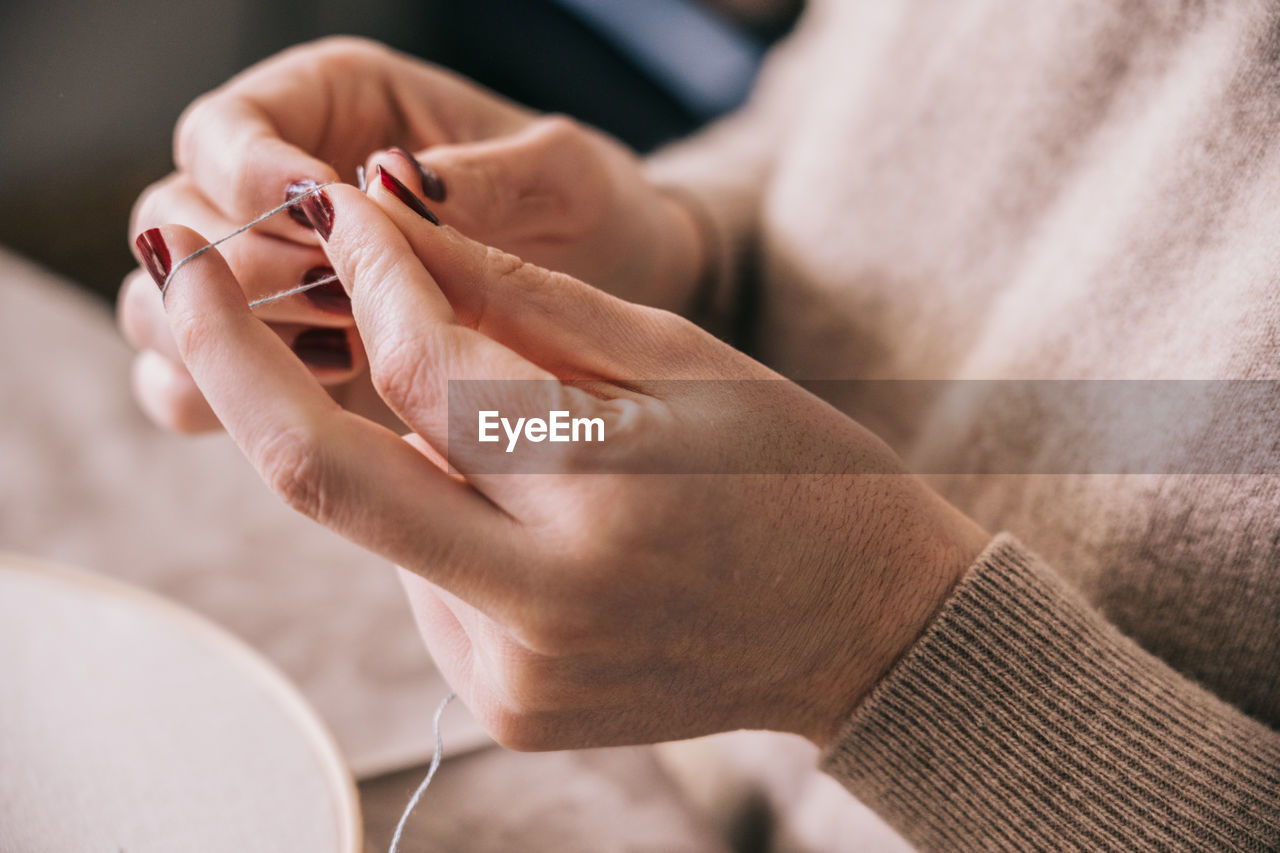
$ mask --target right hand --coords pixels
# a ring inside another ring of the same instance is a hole
[[[145,190],[134,207],[130,235],[164,224],[180,223],[212,236],[226,234],[285,200],[287,187],[299,181],[353,181],[357,165],[391,164],[401,172],[407,157],[422,166],[418,188],[442,219],[473,238],[546,267],[565,272],[627,299],[679,311],[688,306],[707,260],[695,219],[683,202],[646,181],[637,158],[619,142],[562,116],[539,116],[444,70],[361,39],[333,38],[292,48],[251,68],[194,102],[181,117],[174,136],[177,171]],[[134,364],[134,390],[145,412],[159,424],[186,433],[218,428],[217,420],[178,358],[157,290],[141,268],[126,277],[119,298],[119,322],[128,340],[141,351]],[[385,410],[370,386],[361,345],[340,286],[267,304],[257,311],[294,348],[338,401],[359,412],[385,421]],[[292,287],[327,263],[312,230],[282,214],[225,244],[221,250],[251,300]]]
[[[924,629],[990,536],[904,469],[887,445],[842,413],[680,317],[619,300],[566,275],[549,272],[431,223],[395,183],[374,181],[367,196],[346,185],[327,189],[331,228],[324,248],[349,289],[379,389],[410,429],[402,437],[338,409],[276,338],[251,316],[234,276],[213,251],[183,269],[168,295],[168,315],[185,361],[262,479],[292,507],[400,566],[421,631],[442,673],[493,736],[516,749],[566,749],[664,741],[742,728],[796,732],[822,745]],[[601,423],[591,443],[531,444],[515,456],[487,453],[471,431],[482,408],[520,416],[556,412]],[[180,257],[202,244],[200,234],[167,226],[147,236]]]

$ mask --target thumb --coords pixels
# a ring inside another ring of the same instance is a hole
[[[451,306],[459,324],[473,328],[563,379],[606,379],[623,381],[645,379],[686,378],[690,366],[705,362],[718,342],[694,325],[669,312],[627,302],[563,273],[549,270],[471,239],[452,227],[437,227],[416,210],[423,203],[384,166],[370,183],[369,195],[398,227]]]

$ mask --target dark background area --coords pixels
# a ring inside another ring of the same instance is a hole
[[[134,0],[128,3],[6,0],[0,10],[0,199],[0,243],[61,273],[108,299],[134,264],[127,247],[128,213],[140,190],[171,170],[170,135],[178,115],[191,100],[254,62],[293,44],[336,32],[366,36],[461,71],[494,89],[538,109],[568,113],[609,131],[642,152],[695,130],[708,116],[690,106],[579,15],[550,0],[368,0],[362,3],[228,0],[214,4],[177,4],[160,0]],[[706,0],[722,22],[763,47],[784,32],[797,14],[797,0]],[[615,0],[636,5],[647,0]]]

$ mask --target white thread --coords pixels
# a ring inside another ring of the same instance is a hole
[[[334,181],[320,184],[292,198],[273,209],[263,214],[232,232],[203,246],[180,260],[172,269],[161,286],[162,301],[166,298],[170,284],[178,272],[184,265],[219,245],[251,229],[277,214],[298,204],[327,187],[340,182]],[[255,307],[291,295],[305,291],[338,279],[334,275],[297,287],[286,290],[254,301],[249,307]]]
[[[250,309],[290,296],[302,293],[325,284],[338,281],[339,277],[335,273],[314,281],[301,285],[260,298],[249,303]]]
[[[433,728],[435,744],[433,755],[426,776],[414,793],[401,816],[395,830],[388,853],[396,853],[409,817],[432,781],[443,759],[443,741],[441,731],[441,720],[443,713],[456,694],[451,691],[441,702],[433,716]],[[275,215],[300,203],[310,196],[338,182],[333,181],[318,185],[290,199],[230,233],[203,246],[182,259],[173,267],[160,288],[162,300],[166,297],[170,283],[184,265],[217,246],[244,233]],[[250,302],[249,307],[253,308],[339,280],[338,275],[332,274],[312,282],[290,288]],[[363,166],[357,166],[358,185],[361,191],[365,190],[366,181]]]
[[[443,746],[440,723],[443,712],[455,695],[451,691],[439,705],[434,715],[433,724],[435,743],[435,748],[427,774],[411,798],[396,827],[389,849],[389,853],[396,853],[407,821],[419,800],[430,784],[441,762],[443,755]]]
[[[443,741],[441,731],[441,720],[443,713],[456,694],[450,692],[441,702],[433,716],[433,728],[435,744],[433,755],[426,776],[414,793],[401,816],[395,830],[388,853],[396,853],[409,817],[435,776],[443,757]],[[173,267],[160,288],[162,300],[166,297],[170,283],[184,265],[217,246],[247,231],[277,214],[300,203],[310,196],[338,182],[334,181],[318,185],[292,198],[232,232],[203,246],[182,259]],[[295,295],[337,280],[339,276],[332,274],[312,282],[287,289],[251,302],[249,307],[253,308],[288,296]],[[360,190],[365,190],[365,176],[363,167],[357,167],[357,177]]]

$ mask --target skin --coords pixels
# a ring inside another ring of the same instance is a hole
[[[393,165],[416,192],[422,187],[416,170],[388,149],[400,145],[445,180],[446,200],[430,204],[445,221],[472,237],[539,264],[571,274],[625,298],[678,311],[687,306],[704,271],[705,257],[696,219],[681,201],[648,183],[634,154],[613,139],[564,117],[534,114],[446,71],[364,40],[334,37],[288,50],[251,68],[194,102],[182,115],[173,138],[177,171],[147,189],[134,206],[129,234],[167,223],[182,223],[206,235],[222,236],[282,202],[287,185],[301,179],[355,181],[356,166]],[[134,389],[144,411],[161,426],[190,434],[219,428],[219,424],[179,358],[151,280],[140,268],[125,278],[118,300],[118,320],[127,339],[140,351],[134,367]],[[223,254],[251,301],[298,284],[306,271],[326,262],[315,234],[283,214],[223,246]],[[256,310],[288,344],[304,329],[316,326],[347,329],[355,357],[350,370],[316,372],[333,396],[353,410],[390,422],[369,382],[353,318],[321,310],[300,294]]]
[[[438,208],[445,227],[430,225],[374,180],[366,195],[345,184],[327,190],[335,211],[333,232],[323,244],[290,232],[287,242],[335,267],[352,299],[351,326],[367,355],[369,385],[404,435],[335,400],[333,383],[304,366],[289,348],[289,318],[256,316],[246,305],[264,277],[262,255],[209,252],[182,268],[162,304],[152,283],[145,322],[125,296],[121,322],[147,324],[154,354],[140,357],[140,395],[153,414],[169,412],[155,376],[158,360],[174,368],[169,395],[196,394],[281,498],[299,511],[397,564],[423,637],[445,677],[495,738],[512,749],[556,749],[662,741],[745,727],[795,732],[822,746],[921,632],[990,537],[909,473],[879,439],[834,409],[670,311],[634,303],[492,245],[463,213],[466,184],[442,165],[451,200]],[[607,449],[587,452],[574,445],[536,473],[494,474],[463,452],[444,465],[451,379],[539,380],[498,386],[485,408],[561,410],[606,420]],[[652,232],[609,233],[647,218],[630,215],[622,222],[592,216],[581,237],[551,243],[560,268],[582,265],[623,293],[671,273],[665,266],[601,272],[597,237],[620,250]],[[254,163],[238,202],[224,200],[228,217],[272,205],[294,171]],[[634,171],[623,175],[630,204],[653,204],[675,234],[692,227]],[[160,228],[174,259],[204,245],[206,237],[181,224]],[[373,158],[412,188],[415,170],[400,156]],[[438,93],[440,111],[462,112],[475,89]],[[701,270],[687,257],[681,283],[659,293],[688,295]],[[670,380],[725,380],[715,396]],[[721,472],[637,477],[654,459],[673,471]],[[155,207],[184,219],[194,208]]]

